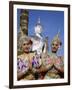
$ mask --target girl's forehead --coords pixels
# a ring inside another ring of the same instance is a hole
[[[52,45],[55,44],[60,44],[56,41],[55,40],[52,44]]]
[[[30,42],[26,41],[24,42],[22,43],[24,44],[28,44]]]

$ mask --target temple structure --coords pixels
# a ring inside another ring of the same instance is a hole
[[[20,17],[20,25],[22,33],[28,35],[28,14],[29,14],[28,10],[22,10],[22,13]]]
[[[19,41],[20,37],[26,35],[27,37],[28,33],[28,17],[29,13],[28,10],[24,9],[21,9],[20,22],[20,31],[18,32],[17,41],[17,46],[18,54],[21,53],[22,50],[21,49],[19,46],[20,46],[19,43]]]
[[[43,38],[42,36],[42,32],[43,28],[40,21],[40,18],[38,18],[38,20],[34,28],[35,34],[32,38],[33,43],[32,50],[32,51],[36,51],[38,53],[36,54],[46,53],[48,49],[48,38],[47,37]]]

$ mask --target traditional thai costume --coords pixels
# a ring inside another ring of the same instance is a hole
[[[31,72],[29,65],[30,67],[31,62],[30,64],[30,59],[31,61],[34,55],[34,53],[25,54],[25,53],[21,55],[19,57],[18,55],[17,64],[17,72],[20,73],[18,72],[23,72],[24,74],[24,75],[21,79],[21,80],[25,79],[23,80],[29,80],[30,77],[34,77],[32,71]]]
[[[63,58],[61,57],[59,57],[55,54],[52,53],[49,55],[48,56],[43,62],[43,66],[44,64],[45,68],[48,68],[48,71],[44,78],[45,79],[52,79],[55,78],[53,79],[59,78],[63,78],[64,75],[61,71],[61,70],[64,66]]]
[[[52,52],[51,53],[47,55],[49,56],[45,59],[44,64],[48,69],[48,71],[46,75],[45,74],[45,79],[50,78],[64,78],[64,61],[63,56],[57,56],[56,53]],[[54,38],[52,41],[52,43],[55,42],[59,43],[57,44],[60,45],[62,44],[59,38],[59,32]]]

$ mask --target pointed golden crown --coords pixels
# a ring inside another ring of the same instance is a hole
[[[57,42],[61,45],[62,45],[62,43],[59,37],[60,33],[60,31],[58,31],[57,35],[53,38],[52,43],[56,41]]]

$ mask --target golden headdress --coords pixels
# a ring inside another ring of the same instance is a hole
[[[23,36],[21,36],[19,40],[19,46],[21,47],[23,44],[28,43],[32,44],[32,42],[31,38],[25,35]]]
[[[58,31],[57,35],[54,37],[51,43],[51,44],[56,41],[56,43],[57,41],[59,45],[62,45],[62,43],[59,37],[60,33],[60,31]]]

